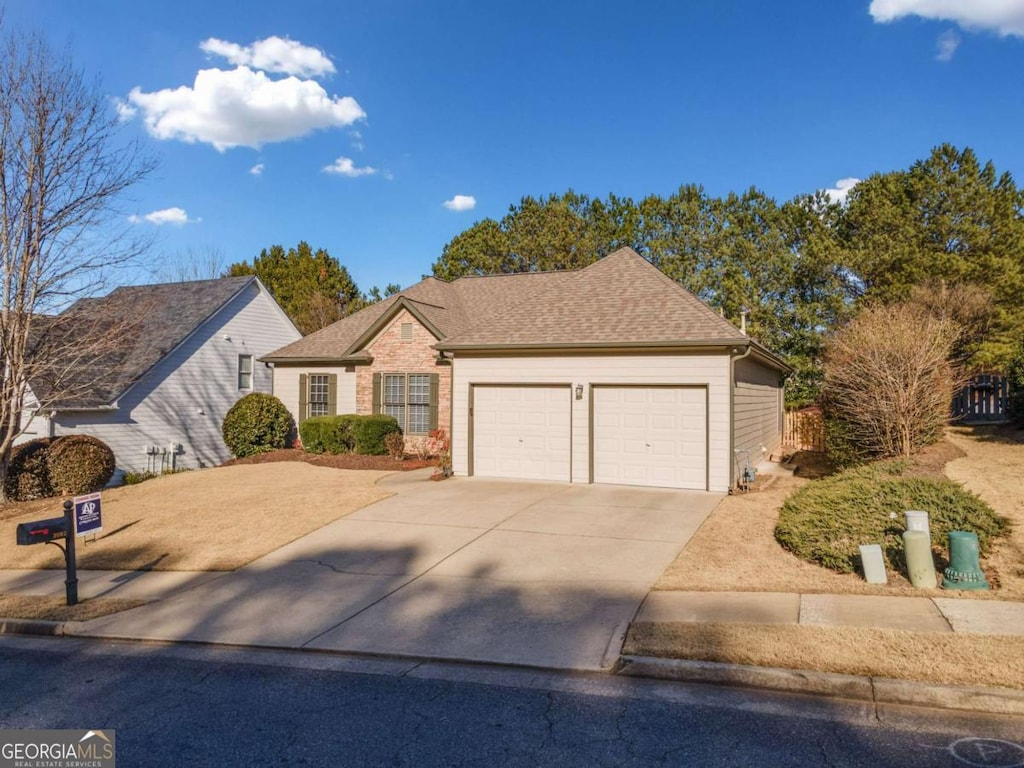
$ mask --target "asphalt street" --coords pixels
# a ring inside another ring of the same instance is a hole
[[[879,709],[870,704],[598,675],[564,675],[497,668],[365,659],[323,654],[0,636],[0,728],[115,728],[119,766],[674,766],[890,766],[940,768],[944,766],[1024,766],[1024,720],[905,708]]]

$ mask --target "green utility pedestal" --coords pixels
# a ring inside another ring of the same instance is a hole
[[[959,531],[951,531],[949,535],[950,565],[943,573],[942,585],[944,589],[973,590],[985,590],[990,587],[980,567],[979,558],[979,543],[977,535],[973,532]]]

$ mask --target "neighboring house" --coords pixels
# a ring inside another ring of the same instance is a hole
[[[221,436],[222,420],[231,406],[246,393],[272,391],[272,371],[257,360],[268,352],[302,337],[259,279],[252,276],[118,288],[104,298],[81,300],[56,319],[69,327],[47,364],[53,376],[30,378],[23,419],[26,429],[18,442],[38,437],[82,433],[100,438],[113,449],[120,472],[211,466],[231,458]],[[112,340],[85,360],[81,348],[96,344],[96,318],[111,329]]]
[[[780,444],[783,418],[782,379],[790,370],[782,361],[626,247],[579,271],[464,277],[449,284],[430,277],[406,290],[264,357],[274,365],[274,390],[299,421],[311,415],[345,413],[389,413],[396,416],[412,444],[438,426],[451,434],[454,471],[462,475],[689,488],[721,492],[733,488],[746,460],[755,466]]]

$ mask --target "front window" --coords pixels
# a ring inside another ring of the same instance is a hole
[[[253,355],[238,355],[238,388],[241,390],[252,390],[253,365]]]
[[[384,374],[382,378],[382,400],[381,407],[382,413],[393,416],[406,434],[428,434],[431,428],[430,374]]]
[[[329,415],[329,376],[324,374],[311,374],[309,378],[308,409],[310,417]]]

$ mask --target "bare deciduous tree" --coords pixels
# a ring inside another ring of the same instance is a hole
[[[827,412],[847,425],[848,437],[860,451],[877,456],[908,456],[939,438],[949,418],[951,398],[958,383],[955,368],[950,359],[962,329],[955,321],[940,317],[917,304],[870,305],[831,337],[827,350],[824,391]]]
[[[118,342],[119,330],[104,318],[92,317],[83,305],[73,335],[67,322],[53,320],[54,315],[78,298],[98,293],[116,269],[135,263],[145,246],[130,235],[127,220],[115,206],[122,194],[152,171],[152,162],[141,156],[134,144],[125,141],[112,106],[94,84],[88,84],[66,55],[55,54],[39,36],[12,34],[0,43],[0,257],[3,281],[0,308],[0,343],[4,360],[0,378],[0,489],[5,479],[13,442],[23,429],[21,419],[27,388],[32,380],[44,381],[37,405],[41,408],[67,399],[77,387],[86,386],[81,372]]]

